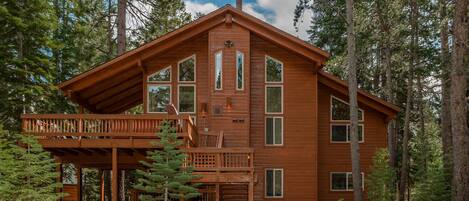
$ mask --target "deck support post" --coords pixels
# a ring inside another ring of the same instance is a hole
[[[118,201],[118,160],[118,154],[117,149],[118,148],[114,147],[112,149],[112,179],[111,177],[112,185],[112,201]]]
[[[216,199],[214,200],[219,201],[220,201],[220,185],[218,182],[216,185]]]
[[[80,201],[82,200],[82,169],[80,165],[78,164],[79,165],[75,165],[76,169],[77,183],[77,200]]]
[[[252,181],[249,182],[248,191],[248,201],[254,201],[254,182]]]

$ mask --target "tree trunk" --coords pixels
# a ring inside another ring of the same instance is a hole
[[[424,97],[423,92],[423,88],[422,84],[421,75],[417,74],[417,82],[418,98],[419,102],[418,106],[419,120],[419,129],[420,131],[419,136],[419,140],[421,144],[422,142],[422,153],[424,154],[423,159],[423,167],[422,167],[425,174],[427,171],[427,166],[428,156],[429,154],[427,138],[425,130],[425,114],[424,110],[425,102],[423,98]]]
[[[416,0],[410,0],[410,9],[411,15],[410,19],[411,29],[410,59],[408,73],[407,93],[405,114],[404,125],[404,133],[402,147],[402,161],[400,177],[399,190],[399,201],[404,201],[406,198],[406,194],[408,185],[409,153],[410,126],[410,118],[412,106],[413,86],[413,69],[416,62],[417,52],[416,54],[418,39],[417,20],[418,14],[418,9]]]
[[[125,53],[126,49],[126,4],[127,0],[118,0],[118,11],[117,20],[118,18],[117,25],[117,41],[118,45],[117,54],[120,55],[124,53]]]
[[[446,6],[449,2],[446,0],[439,0],[439,13],[441,22],[440,27],[441,53],[440,52],[442,74],[441,78],[442,88],[442,95],[441,118],[441,135],[442,139],[443,161],[445,171],[447,180],[450,184],[452,175],[452,143],[451,124],[450,101],[450,95],[449,62],[450,64],[449,58],[448,33],[448,22],[446,14]]]
[[[108,56],[107,54],[108,59],[111,59],[113,56],[113,41],[112,36],[113,38],[112,18],[112,1],[110,0],[108,0],[108,11],[107,15],[108,25],[107,41],[108,45]]]
[[[467,45],[467,30],[469,25],[467,19],[468,0],[456,0],[454,20],[452,61],[451,78],[451,124],[453,144],[453,201],[466,201],[469,197],[469,132],[467,122],[466,94],[467,86],[465,75],[464,60],[467,55],[466,51]]]
[[[351,126],[350,130],[351,140],[351,150],[352,168],[352,172],[354,195],[354,201],[363,201],[362,191],[362,187],[360,161],[360,156],[358,134],[358,114],[357,91],[356,64],[356,55],[355,34],[354,30],[353,9],[353,0],[346,0],[347,31],[347,47],[348,73],[349,94],[350,114]]]

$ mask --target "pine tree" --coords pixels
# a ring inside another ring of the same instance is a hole
[[[395,192],[393,186],[393,182],[396,176],[394,171],[389,162],[390,158],[389,157],[389,152],[385,149],[379,149],[375,154],[373,158],[372,166],[371,171],[367,176],[366,180],[366,184],[368,191],[368,198],[372,201],[389,201],[393,199]]]
[[[56,191],[63,186],[57,180],[59,174],[56,170],[57,165],[51,157],[49,153],[44,151],[37,141],[32,137],[5,131],[0,126],[0,201],[12,200],[19,201],[57,201],[62,195]]]
[[[189,199],[199,196],[197,189],[197,184],[191,184],[191,181],[199,177],[192,174],[193,170],[191,166],[184,167],[187,156],[182,150],[178,149],[182,145],[182,141],[178,139],[175,128],[171,126],[169,122],[165,121],[161,125],[161,132],[156,134],[160,139],[160,143],[155,143],[156,146],[162,146],[161,150],[156,149],[147,153],[147,158],[150,162],[144,161],[140,161],[147,170],[137,170],[137,174],[138,178],[137,183],[134,187],[139,190],[141,190],[145,193],[139,197],[142,201],[161,200],[167,201],[170,199]]]

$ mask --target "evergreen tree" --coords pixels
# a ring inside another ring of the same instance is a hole
[[[170,199],[189,199],[199,196],[197,189],[197,184],[192,184],[189,182],[199,177],[196,175],[192,175],[193,167],[189,166],[184,167],[187,156],[183,151],[179,149],[183,144],[181,140],[177,139],[177,136],[175,128],[171,126],[169,122],[165,121],[161,123],[161,131],[157,135],[160,139],[160,143],[155,143],[155,146],[162,146],[161,150],[156,149],[152,151],[147,152],[147,157],[149,161],[140,161],[147,170],[137,170],[138,179],[135,188],[144,192],[140,197],[143,201],[158,200],[168,201]]]
[[[49,153],[44,151],[37,141],[33,137],[4,131],[0,126],[0,201],[6,201],[10,200],[21,201],[57,201],[62,195],[57,193],[57,189],[62,187],[62,184],[56,181],[60,174],[56,170],[57,165],[51,157]]]
[[[366,180],[366,184],[368,192],[368,198],[372,201],[389,201],[393,200],[395,191],[392,183],[396,177],[395,172],[391,166],[390,168],[389,161],[389,152],[385,149],[379,149],[375,154],[373,158],[372,166],[371,171],[367,176]]]

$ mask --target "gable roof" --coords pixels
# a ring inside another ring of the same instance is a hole
[[[395,118],[397,114],[400,110],[400,108],[390,103],[363,90],[359,89],[357,91],[357,98],[359,102],[367,106],[380,112],[386,116],[385,122]],[[348,96],[348,86],[347,82],[333,75],[322,70],[318,71],[318,81],[323,84],[347,96]]]

